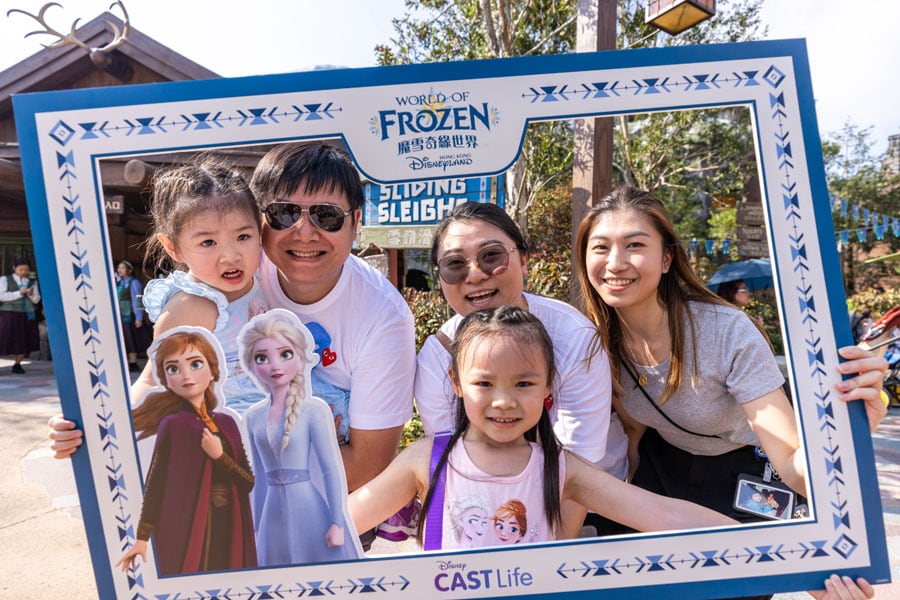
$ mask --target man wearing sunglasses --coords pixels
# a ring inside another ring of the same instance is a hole
[[[321,360],[316,368],[327,383],[349,393],[348,414],[338,416],[349,421],[349,437],[340,447],[350,491],[354,490],[382,471],[395,456],[403,425],[412,415],[412,393],[415,371],[415,348],[413,318],[407,303],[386,278],[351,253],[360,220],[364,198],[359,175],[346,153],[325,143],[299,144],[280,145],[261,158],[250,184],[263,212],[262,242],[265,256],[260,267],[260,279],[271,306],[292,310],[313,333]]]

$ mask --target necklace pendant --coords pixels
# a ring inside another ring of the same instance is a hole
[[[644,374],[640,374],[638,378],[638,384],[643,387],[647,385],[648,383],[648,379],[646,375]]]

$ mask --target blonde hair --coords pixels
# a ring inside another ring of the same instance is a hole
[[[295,315],[283,309],[276,309],[253,318],[241,331],[238,338],[238,343],[242,350],[240,359],[245,372],[252,374],[252,369],[256,344],[265,339],[275,339],[290,345],[300,360],[311,360],[312,350],[307,344],[307,338],[299,327],[303,327]],[[284,413],[285,425],[281,448],[285,449],[288,445],[290,432],[297,418],[309,382],[304,379],[305,369],[300,368],[290,384]]]
[[[450,510],[453,534],[457,542],[461,541],[463,528],[460,521],[465,512],[474,509],[479,509],[484,512],[485,520],[488,518],[488,508],[485,501],[481,496],[475,495],[468,495],[454,500]]]

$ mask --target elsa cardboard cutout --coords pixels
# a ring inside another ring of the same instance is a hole
[[[283,566],[362,558],[362,550],[347,508],[346,480],[337,440],[334,413],[325,402],[311,393],[311,371],[318,361],[312,335],[294,314],[284,309],[275,309],[255,317],[241,329],[238,340],[242,368],[269,397],[249,408],[243,417],[258,481],[251,496],[260,566]]]

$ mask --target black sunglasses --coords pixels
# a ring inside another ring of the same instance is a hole
[[[345,211],[339,206],[332,204],[315,204],[305,207],[289,202],[272,202],[262,209],[267,225],[276,230],[285,230],[289,229],[299,222],[304,212],[308,214],[309,221],[317,228],[327,232],[336,232],[342,229],[346,217],[352,214],[352,210]]]
[[[481,271],[489,276],[502,272],[509,265],[509,253],[519,249],[514,247],[510,249],[498,244],[481,248],[474,259],[467,258],[461,255],[452,255],[444,257],[437,261],[438,273],[441,279],[446,283],[452,285],[461,284],[466,278],[473,261]]]

